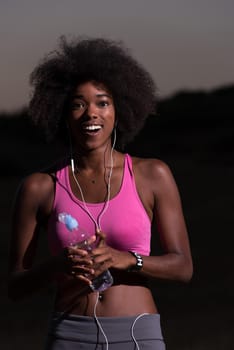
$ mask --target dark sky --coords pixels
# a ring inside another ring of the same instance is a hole
[[[101,0],[97,1],[85,0],[39,0],[1,0],[0,7],[0,37],[1,49],[0,72],[0,111],[4,110],[9,111],[23,106],[28,102],[30,91],[28,80],[29,75],[33,68],[44,55],[56,47],[59,36],[64,34],[72,37],[77,35],[102,36],[124,41],[126,45],[136,57],[152,74],[157,84],[162,97],[175,92],[180,89],[208,89],[234,82],[234,27],[233,23],[234,13],[234,0],[146,0]]]

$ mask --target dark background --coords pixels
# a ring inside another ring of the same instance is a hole
[[[168,350],[213,350],[234,349],[234,282],[233,235],[234,213],[234,188],[233,184],[234,174],[234,85],[220,88],[209,92],[199,91],[190,92],[182,91],[159,102],[158,113],[149,117],[144,129],[127,149],[130,154],[147,157],[156,157],[165,161],[170,167],[174,175],[180,191],[189,234],[194,264],[194,275],[190,284],[152,282],[152,290],[161,315],[162,326]],[[26,175],[47,165],[58,156],[58,146],[45,144],[40,136],[27,121],[27,109],[15,113],[0,116],[1,167],[0,208],[1,221],[0,268],[1,277],[0,282],[1,309],[0,326],[0,347],[5,350],[22,349],[42,350],[50,312],[53,304],[53,287],[25,300],[16,303],[8,300],[6,293],[7,264],[12,203],[19,183]],[[37,258],[42,259],[48,252],[46,242],[46,234],[42,231]],[[152,249],[155,253],[158,240],[154,238],[152,242]]]

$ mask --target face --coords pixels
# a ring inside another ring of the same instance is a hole
[[[89,149],[89,150],[101,147],[106,146],[107,142],[111,142],[111,135],[114,127],[115,117],[115,112],[113,99],[109,91],[103,84],[89,81],[79,85],[74,92],[71,102],[70,114],[68,120],[72,135],[73,141],[78,148]]]

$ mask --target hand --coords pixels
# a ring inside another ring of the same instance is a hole
[[[87,249],[96,241],[96,236],[92,236],[91,238],[83,242],[79,243],[75,246],[71,246],[67,247],[63,250],[62,257],[62,268],[67,274],[72,276],[83,281],[89,285],[94,277],[93,261],[92,258],[91,249]]]
[[[127,270],[134,262],[134,257],[128,252],[119,251],[111,247],[106,244],[106,236],[104,232],[100,231],[96,233],[98,243],[96,248],[92,249],[93,268],[95,271],[95,276],[97,276],[109,268],[113,268],[121,270]]]

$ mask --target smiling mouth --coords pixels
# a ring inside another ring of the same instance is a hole
[[[83,125],[82,127],[82,131],[86,134],[97,134],[102,128],[102,126],[100,125]]]

